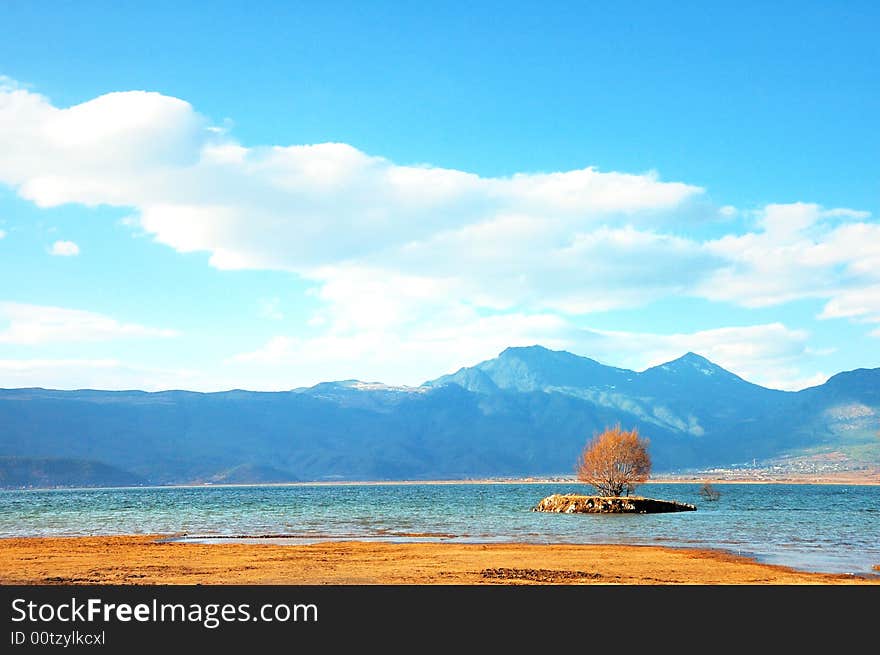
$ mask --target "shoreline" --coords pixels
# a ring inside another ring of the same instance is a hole
[[[107,487],[38,487],[0,488],[0,492],[5,491],[63,491],[116,489],[235,488],[258,487],[294,487],[373,486],[452,485],[483,485],[562,484],[583,485],[587,484],[574,478],[538,477],[517,478],[432,479],[428,480],[360,480],[269,482],[235,483],[213,483],[205,482]],[[710,477],[659,476],[650,479],[644,484],[693,484],[732,485],[736,484],[757,485],[808,485],[851,486],[880,486],[880,471],[858,476],[807,476],[760,479],[749,478],[741,479]]]
[[[301,545],[184,542],[168,540],[174,535],[126,535],[103,537],[12,537],[0,539],[0,584],[133,584],[142,585],[243,584],[324,584],[351,585],[374,584],[457,585],[502,584],[710,584],[880,584],[880,574],[813,573],[761,562],[752,558],[718,550],[641,545],[331,541]]]

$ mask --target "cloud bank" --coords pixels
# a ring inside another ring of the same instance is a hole
[[[399,164],[342,143],[246,146],[215,126],[184,100],[144,91],[110,93],[66,109],[8,81],[0,89],[0,181],[42,208],[70,203],[130,207],[136,228],[180,252],[209,252],[211,265],[221,269],[268,269],[289,271],[311,282],[322,305],[305,332],[279,336],[229,360],[233,363],[297,362],[319,353],[377,360],[403,359],[398,370],[427,370],[425,361],[471,363],[512,344],[537,342],[571,348],[592,342],[577,333],[590,313],[638,306],[672,297],[690,297],[748,307],[768,307],[810,297],[822,303],[820,318],[880,322],[880,225],[866,212],[806,203],[773,204],[750,212],[711,204],[700,186],[661,179],[657,173],[603,172],[593,167],[495,177],[419,164]],[[786,344],[762,359],[772,363],[805,336],[780,324],[752,326],[753,352],[769,344]],[[745,346],[726,358],[736,371],[757,369]],[[665,336],[657,352],[680,347],[676,335]],[[719,332],[719,344],[731,334]]]

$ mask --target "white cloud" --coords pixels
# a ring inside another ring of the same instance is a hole
[[[809,375],[801,375],[800,370],[796,367],[792,366],[775,371],[769,376],[765,375],[762,384],[769,388],[793,391],[797,391],[824,384],[831,377],[828,373],[820,372]]]
[[[437,324],[418,323],[396,330],[368,329],[341,331],[330,330],[311,337],[277,336],[255,351],[234,356],[227,364],[237,379],[251,379],[260,388],[284,389],[315,384],[319,381],[349,379],[355,366],[365,380],[414,385],[496,355],[506,347],[531,345],[538,342],[553,348],[562,348],[568,345],[564,335],[570,328],[563,319],[552,315],[507,314],[502,316],[480,317],[473,315],[463,322]]]
[[[63,240],[59,240],[54,242],[49,251],[51,255],[58,256],[76,256],[80,254],[80,250],[78,245],[75,242]]]
[[[829,304],[822,317],[836,316],[834,306],[846,302],[846,297],[867,285],[880,283],[880,225],[875,222],[845,222],[867,218],[866,213],[847,209],[824,210],[816,204],[794,203],[789,205],[769,205],[759,213],[760,231],[727,236],[705,243],[705,249],[725,262],[721,267],[696,283],[695,293],[711,300],[734,302],[747,307],[771,306],[802,298],[828,299]],[[864,313],[874,311],[866,306]]]
[[[6,237],[7,236],[7,232],[4,230],[0,229],[0,239],[2,239]]]
[[[705,241],[685,237],[689,221],[721,217],[728,220],[747,213],[729,205],[711,209],[702,199],[703,189],[686,183],[661,181],[656,173],[632,174],[582,169],[491,178],[452,169],[397,164],[341,143],[248,147],[234,141],[226,128],[214,128],[184,100],[143,91],[111,93],[69,108],[58,108],[44,97],[8,82],[0,90],[0,179],[42,207],[71,202],[132,207],[143,231],[180,252],[207,251],[213,266],[226,269],[281,269],[323,283],[326,270],[358,269],[376,275],[420,275],[455,280],[464,301],[492,308],[522,306],[573,314],[634,305],[670,295],[694,295],[756,308],[811,296],[831,300],[862,282],[849,278],[870,275],[880,254],[867,257],[855,243],[841,243],[861,230],[862,246],[880,230],[867,212],[802,203],[772,204],[759,211],[756,230]]]
[[[804,330],[792,329],[780,323],[717,328],[689,333],[662,334],[618,331],[584,330],[578,342],[578,347],[590,356],[614,365],[639,370],[658,365],[679,357],[689,351],[695,352],[751,382],[772,388],[794,390],[809,386],[818,376],[804,376],[800,367],[819,354],[808,349],[809,334]]]
[[[515,342],[576,344],[574,315],[640,305],[670,297],[692,296],[749,307],[765,307],[811,297],[824,303],[823,318],[880,320],[875,290],[880,283],[880,227],[868,212],[806,203],[771,204],[754,212],[729,205],[712,207],[700,186],[662,180],[655,172],[632,174],[586,167],[568,171],[524,172],[505,177],[485,177],[467,171],[395,163],[342,143],[248,146],[235,142],[228,129],[215,127],[183,100],[145,91],[111,93],[66,109],[7,80],[0,86],[0,180],[43,208],[69,203],[130,207],[132,226],[180,252],[207,252],[212,266],[223,269],[272,269],[289,271],[313,282],[322,307],[308,320],[314,335],[283,336],[232,363],[270,366],[272,357],[318,367],[320,352],[332,363],[345,354],[376,362],[376,371],[398,371],[413,382],[420,371],[456,367],[469,358],[482,359]],[[735,372],[757,373],[760,356],[749,357],[727,354]],[[381,362],[395,351],[422,362],[398,359],[397,369]],[[687,337],[706,338],[724,362],[723,343],[698,332]],[[792,381],[804,377],[790,366],[784,377]],[[779,364],[774,355],[764,355],[764,368]],[[262,307],[265,317],[278,316],[278,308]],[[707,229],[727,235],[696,238]],[[799,341],[791,333],[779,344]],[[664,349],[679,344],[666,338]]]
[[[0,319],[8,323],[5,329],[0,330],[0,344],[11,344],[34,345],[48,343],[98,341],[122,338],[166,338],[176,336],[177,332],[173,330],[153,328],[131,323],[123,323],[104,315],[86,311],[46,306],[7,302],[0,302]]]
[[[5,154],[0,160],[0,180],[17,187],[21,196],[44,208],[70,202],[92,205],[103,203],[117,205],[139,204],[151,183],[162,181],[167,185],[170,181],[165,177],[176,167],[185,167],[197,159],[203,121],[186,102],[159,94],[139,91],[109,94],[67,109],[56,109],[44,97],[20,88],[0,88],[0,148]]]
[[[417,315],[404,316],[397,312],[394,321],[352,325],[352,315],[338,321],[332,315],[321,325],[327,329],[311,337],[276,336],[257,350],[234,357],[227,363],[236,367],[236,376],[250,375],[275,389],[310,385],[322,380],[350,378],[353,362],[373,380],[413,385],[498,355],[506,347],[539,344],[588,356],[609,365],[640,370],[675,359],[693,350],[749,381],[773,388],[793,390],[812,385],[825,374],[805,374],[801,367],[823,354],[809,350],[809,333],[777,323],[668,334],[581,329],[570,320],[551,313],[481,316],[465,306],[447,307],[430,322]],[[427,301],[421,305],[424,313],[436,312],[441,306]],[[405,302],[407,310],[415,305]]]
[[[876,317],[880,316],[880,283],[875,285],[843,290],[834,298],[827,303],[819,317],[824,319],[833,318],[850,317],[855,318]]]
[[[475,295],[499,295],[480,281],[498,256],[490,240],[517,220],[529,228],[518,234],[503,234],[513,260],[529,250],[532,232],[545,233],[546,259],[563,250],[572,261],[594,230],[649,230],[645,239],[662,241],[667,236],[650,231],[656,227],[691,220],[692,206],[703,190],[680,182],[662,182],[656,173],[633,174],[599,171],[594,168],[490,178],[459,170],[396,164],[341,143],[286,146],[246,147],[233,141],[224,130],[216,131],[183,100],[141,91],[109,94],[67,109],[55,107],[46,98],[20,88],[0,92],[0,147],[6,154],[0,164],[0,180],[17,188],[20,195],[46,207],[65,203],[108,204],[134,208],[145,233],[182,252],[208,251],[212,265],[224,269],[269,268],[293,271],[316,280],[322,267],[354,266],[381,269],[377,262],[393,261],[393,267],[404,267],[418,249],[478,236],[470,263],[458,272]],[[537,285],[563,286],[567,271],[549,268],[531,277]],[[506,291],[501,303],[521,302]],[[421,264],[446,266],[435,257]],[[591,307],[608,303],[589,300],[579,303]],[[529,253],[531,262],[541,262],[541,253]],[[413,269],[396,269],[401,274],[413,274]]]
[[[277,336],[255,351],[237,355],[210,373],[126,364],[114,359],[52,359],[0,360],[0,387],[41,386],[62,389],[87,388],[112,389],[193,389],[213,391],[237,388],[260,390],[284,390],[325,381],[351,378],[354,365],[364,380],[413,385],[495,356],[507,347],[540,344],[593,357],[607,364],[639,370],[677,358],[691,349],[753,382],[780,389],[800,389],[826,381],[826,374],[804,374],[799,367],[803,359],[815,356],[806,346],[807,334],[778,324],[737,327],[668,335],[646,333],[581,330],[556,314],[511,314],[479,317],[461,312],[456,323],[410,325],[408,329],[388,331],[384,329],[332,331],[305,337]]]
[[[619,227],[597,226],[590,230],[572,233],[563,225],[520,215],[500,217],[493,221],[445,232],[420,242],[414,242],[369,263],[374,279],[402,271],[457,282],[457,293],[471,303],[495,309],[503,309],[519,305],[571,313],[583,313],[637,305],[649,300],[689,290],[694,281],[719,265],[717,258],[706,252],[694,241],[627,225]],[[347,275],[345,267],[335,267],[332,276]],[[325,269],[312,274],[315,279],[326,280]],[[358,267],[358,277],[364,277],[364,267]]]
[[[827,210],[823,212],[823,216],[828,217],[835,217],[852,219],[863,220],[869,219],[871,217],[871,213],[867,211],[849,209],[847,208],[839,208],[835,209]]]
[[[0,388],[16,388],[39,387],[64,390],[85,389],[120,390],[126,389],[154,391],[174,389],[188,389],[205,386],[208,381],[191,371],[185,370],[170,370],[130,365],[114,359],[0,359]]]

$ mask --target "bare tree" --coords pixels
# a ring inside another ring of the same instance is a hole
[[[704,482],[699,490],[699,494],[707,501],[717,501],[720,497],[720,492],[715,489],[713,485],[708,482]]]
[[[578,479],[595,487],[600,495],[608,497],[619,496],[625,491],[628,496],[637,485],[645,482],[650,475],[651,461],[647,451],[648,439],[639,437],[637,429],[626,431],[618,425],[596,436],[587,444],[579,459],[577,466]]]

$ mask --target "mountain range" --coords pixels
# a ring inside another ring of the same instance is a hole
[[[880,369],[860,369],[835,375],[824,384],[794,393],[759,387],[694,353],[641,372],[607,366],[572,353],[533,346],[506,349],[498,357],[411,388],[356,381],[328,382],[284,392],[229,391],[216,393],[22,389],[0,389],[0,486],[103,485],[127,481],[146,484],[271,482],[332,480],[450,479],[571,475],[579,452],[594,434],[609,426],[637,427],[649,440],[655,472],[672,472],[829,454],[848,467],[880,467]]]

